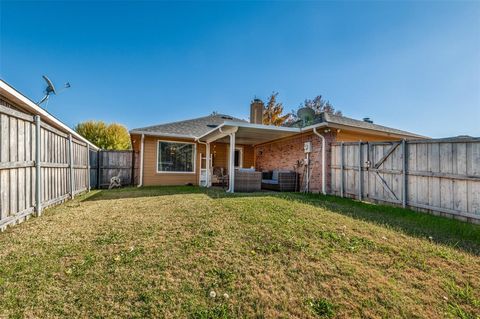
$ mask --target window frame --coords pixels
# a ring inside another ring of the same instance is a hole
[[[164,140],[159,139],[157,140],[156,157],[155,170],[157,174],[196,174],[196,170],[197,150],[197,144],[194,142],[179,141],[171,140]],[[158,163],[159,159],[159,155],[160,145],[161,142],[170,143],[185,144],[189,144],[193,145],[193,171],[160,171],[158,170],[159,166]]]

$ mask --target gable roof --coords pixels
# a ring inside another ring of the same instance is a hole
[[[226,121],[245,122],[248,121],[223,114],[214,113],[203,117],[186,120],[156,125],[140,128],[133,129],[129,132],[132,134],[145,134],[160,135],[180,137],[193,138],[201,136],[222,124]]]

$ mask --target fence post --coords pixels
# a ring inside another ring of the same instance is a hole
[[[340,189],[341,197],[344,197],[344,144],[345,143],[341,142],[341,161],[340,165],[341,169],[341,182]]]
[[[100,182],[101,164],[101,151],[100,148],[97,152],[97,189],[100,189]]]
[[[367,198],[369,197],[370,187],[370,157],[371,159],[370,152],[370,143],[368,142],[366,142],[367,147],[366,152],[366,174],[366,188],[367,188],[366,192],[366,196]]]
[[[70,196],[72,200],[74,197],[74,180],[73,161],[73,145],[72,136],[73,135],[69,134],[69,161],[70,181]]]
[[[407,152],[406,154],[407,148],[406,141],[404,138],[402,141],[402,154],[403,158],[402,163],[402,178],[403,176],[402,185],[402,205],[404,209],[407,205],[407,172],[406,174],[407,166]]]
[[[362,143],[363,142],[359,141],[358,146],[359,147],[358,156],[359,157],[358,162],[359,167],[358,168],[359,180],[358,178],[359,183],[358,188],[358,200],[362,200],[362,186],[363,182],[362,169]]]
[[[131,186],[134,186],[135,168],[135,152],[132,148],[131,165],[132,166],[131,173]]]
[[[36,216],[40,216],[42,212],[42,205],[41,200],[42,194],[41,171],[41,119],[39,115],[35,115],[35,151],[36,149],[35,158],[36,177],[35,184],[35,193],[36,199],[35,197],[36,205],[35,209],[36,211]]]
[[[91,189],[90,184],[90,147],[88,143],[87,144],[87,180],[87,189],[89,193]]]

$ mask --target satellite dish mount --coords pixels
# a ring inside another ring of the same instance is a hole
[[[47,101],[48,101],[50,95],[52,94],[57,95],[57,90],[56,92],[55,86],[54,86],[52,81],[45,75],[42,76],[45,81],[47,85],[47,86],[44,91],[45,95],[45,96],[36,104],[40,106],[43,103]],[[70,88],[70,83],[67,82],[64,87],[64,89],[59,92],[58,93],[59,93],[66,89]]]

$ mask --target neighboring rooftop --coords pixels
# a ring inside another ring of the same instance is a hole
[[[201,136],[227,121],[246,122],[248,121],[223,114],[213,113],[210,115],[198,118],[156,125],[140,128],[132,129],[129,133],[150,133],[158,135],[162,134],[167,135],[193,137]]]

